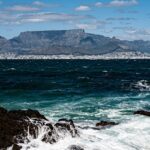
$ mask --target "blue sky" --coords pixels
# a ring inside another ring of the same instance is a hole
[[[74,29],[78,28],[85,29],[86,32],[105,35],[106,36],[112,37],[114,36],[121,39],[134,40],[139,40],[141,39],[146,40],[150,40],[150,0],[0,0],[0,35],[9,38],[16,36],[21,32],[25,31],[53,30],[70,29]]]

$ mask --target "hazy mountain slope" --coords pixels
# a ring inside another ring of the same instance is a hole
[[[46,55],[51,54],[55,55],[60,54],[72,54],[76,55],[93,54],[91,55],[98,54],[103,54],[110,53],[115,51],[119,51],[123,52],[135,50],[138,51],[145,51],[150,52],[150,42],[138,41],[132,41],[134,42],[126,41],[122,41],[115,38],[111,38],[100,35],[85,33],[84,30],[79,29],[75,29],[73,30],[69,30],[47,31],[38,31],[24,32],[20,33],[20,35],[9,40],[7,40],[4,38],[0,37],[0,52],[11,52],[19,54],[33,54],[37,55],[39,54]]]

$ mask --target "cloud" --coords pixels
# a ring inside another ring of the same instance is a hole
[[[136,0],[112,0],[111,2],[107,3],[98,2],[96,3],[95,4],[96,7],[122,7],[133,6],[138,4],[138,1]]]
[[[91,9],[90,7],[85,5],[82,5],[74,9],[77,11],[87,11]]]
[[[46,4],[40,1],[35,1],[34,0],[33,5],[35,5],[39,7],[45,7],[46,5]]]
[[[38,7],[49,8],[62,6],[59,4],[55,4],[57,3],[51,4],[53,3],[49,4],[51,3],[46,3],[39,1],[34,1],[32,4],[33,6]]]
[[[117,29],[122,30],[122,33],[116,37],[123,40],[150,40],[150,29],[137,29],[133,27],[118,27],[113,29]]]
[[[131,27],[127,26],[123,26],[121,27],[113,27],[113,30],[124,30],[122,31],[129,30],[134,30],[134,28],[130,26]]]
[[[131,35],[140,35],[149,36],[150,34],[150,30],[146,29],[142,29],[138,30],[134,29],[133,30],[129,30],[125,31],[127,33]]]
[[[97,7],[101,7],[105,5],[101,2],[99,2],[95,3],[96,8]]]
[[[30,23],[47,22],[49,21],[54,22],[58,21],[61,22],[65,22],[83,20],[93,19],[93,17],[89,15],[77,15],[62,13],[55,13],[47,12],[45,13],[37,13],[23,14],[19,14],[17,15],[9,13],[1,13],[0,16],[0,23],[3,24],[15,24]]]
[[[138,3],[138,1],[136,0],[115,0],[111,1],[108,5],[108,6],[113,7],[120,7],[131,6],[139,4]]]
[[[140,12],[136,10],[127,10],[123,9],[119,9],[115,11],[119,12],[117,13],[126,14],[138,14]]]
[[[112,17],[105,19],[108,21],[126,21],[137,20],[135,18],[125,17]]]
[[[12,11],[25,12],[29,12],[38,11],[39,9],[40,8],[29,6],[15,5],[11,7],[6,10]]]
[[[101,28],[105,26],[106,23],[103,21],[96,21],[95,19],[95,21],[87,23],[77,23],[76,26],[77,28],[84,29],[93,30],[97,29],[101,27]]]

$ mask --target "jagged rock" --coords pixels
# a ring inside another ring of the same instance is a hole
[[[35,110],[14,110],[8,111],[5,109],[0,107],[0,149],[5,149],[9,147],[12,147],[13,150],[20,150],[21,148],[22,147],[17,144],[19,143],[30,142],[30,139],[28,139],[28,133],[34,139],[36,139],[38,136],[39,128],[43,128],[47,131],[43,136],[41,140],[44,142],[52,144],[58,141],[60,135],[59,132],[66,131],[73,137],[75,137],[77,135],[77,131],[74,124],[72,120],[63,119],[59,120],[54,126],[53,123],[51,123],[42,115],[37,111]]]
[[[14,144],[12,148],[12,150],[19,150],[23,147],[16,145],[18,144]]]
[[[0,144],[0,148],[6,148],[12,146],[14,143],[15,148],[13,149],[17,149],[16,148],[17,143],[23,143],[25,137],[27,137],[27,132],[29,128],[29,133],[35,138],[36,138],[36,134],[38,130],[38,126],[31,122],[29,119],[31,119],[35,118],[39,120],[43,120],[46,121],[47,119],[37,111],[31,110],[23,110],[7,111],[6,109],[2,108],[0,108]]]
[[[101,122],[96,123],[96,127],[101,126],[105,127],[103,126],[109,126],[118,125],[118,123],[105,121],[101,121]]]
[[[58,120],[58,122],[54,125],[60,130],[65,130],[69,131],[73,138],[74,137],[77,135],[78,135],[77,129],[76,129],[74,124],[72,120],[62,119]]]
[[[150,112],[149,111],[141,110],[137,110],[139,111],[135,111],[134,114],[144,115],[145,116],[149,116],[150,118]]]
[[[81,147],[76,145],[71,145],[69,148],[69,150],[85,150]]]

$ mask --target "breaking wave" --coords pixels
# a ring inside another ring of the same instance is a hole
[[[146,80],[142,80],[138,81],[135,85],[134,83],[134,88],[139,89],[141,91],[150,91],[150,82]]]
[[[22,146],[22,150],[71,150],[69,149],[72,145],[76,145],[85,150],[143,150],[149,150],[150,148],[149,140],[150,138],[150,129],[149,125],[150,123],[150,119],[146,117],[140,116],[141,117],[137,116],[135,117],[131,117],[129,121],[123,122],[116,126],[97,130],[98,129],[93,129],[94,124],[84,123],[77,123],[76,125],[80,126],[84,126],[86,125],[90,127],[86,129],[84,129],[78,128],[80,136],[78,137],[72,138],[70,135],[63,132],[60,133],[61,135],[57,142],[58,143],[50,144],[46,143],[42,141],[43,136],[48,132],[46,128],[42,126],[39,129],[37,133],[37,138],[34,138],[28,134],[29,143],[21,144],[19,145]],[[11,150],[11,148],[8,148],[8,150]]]

